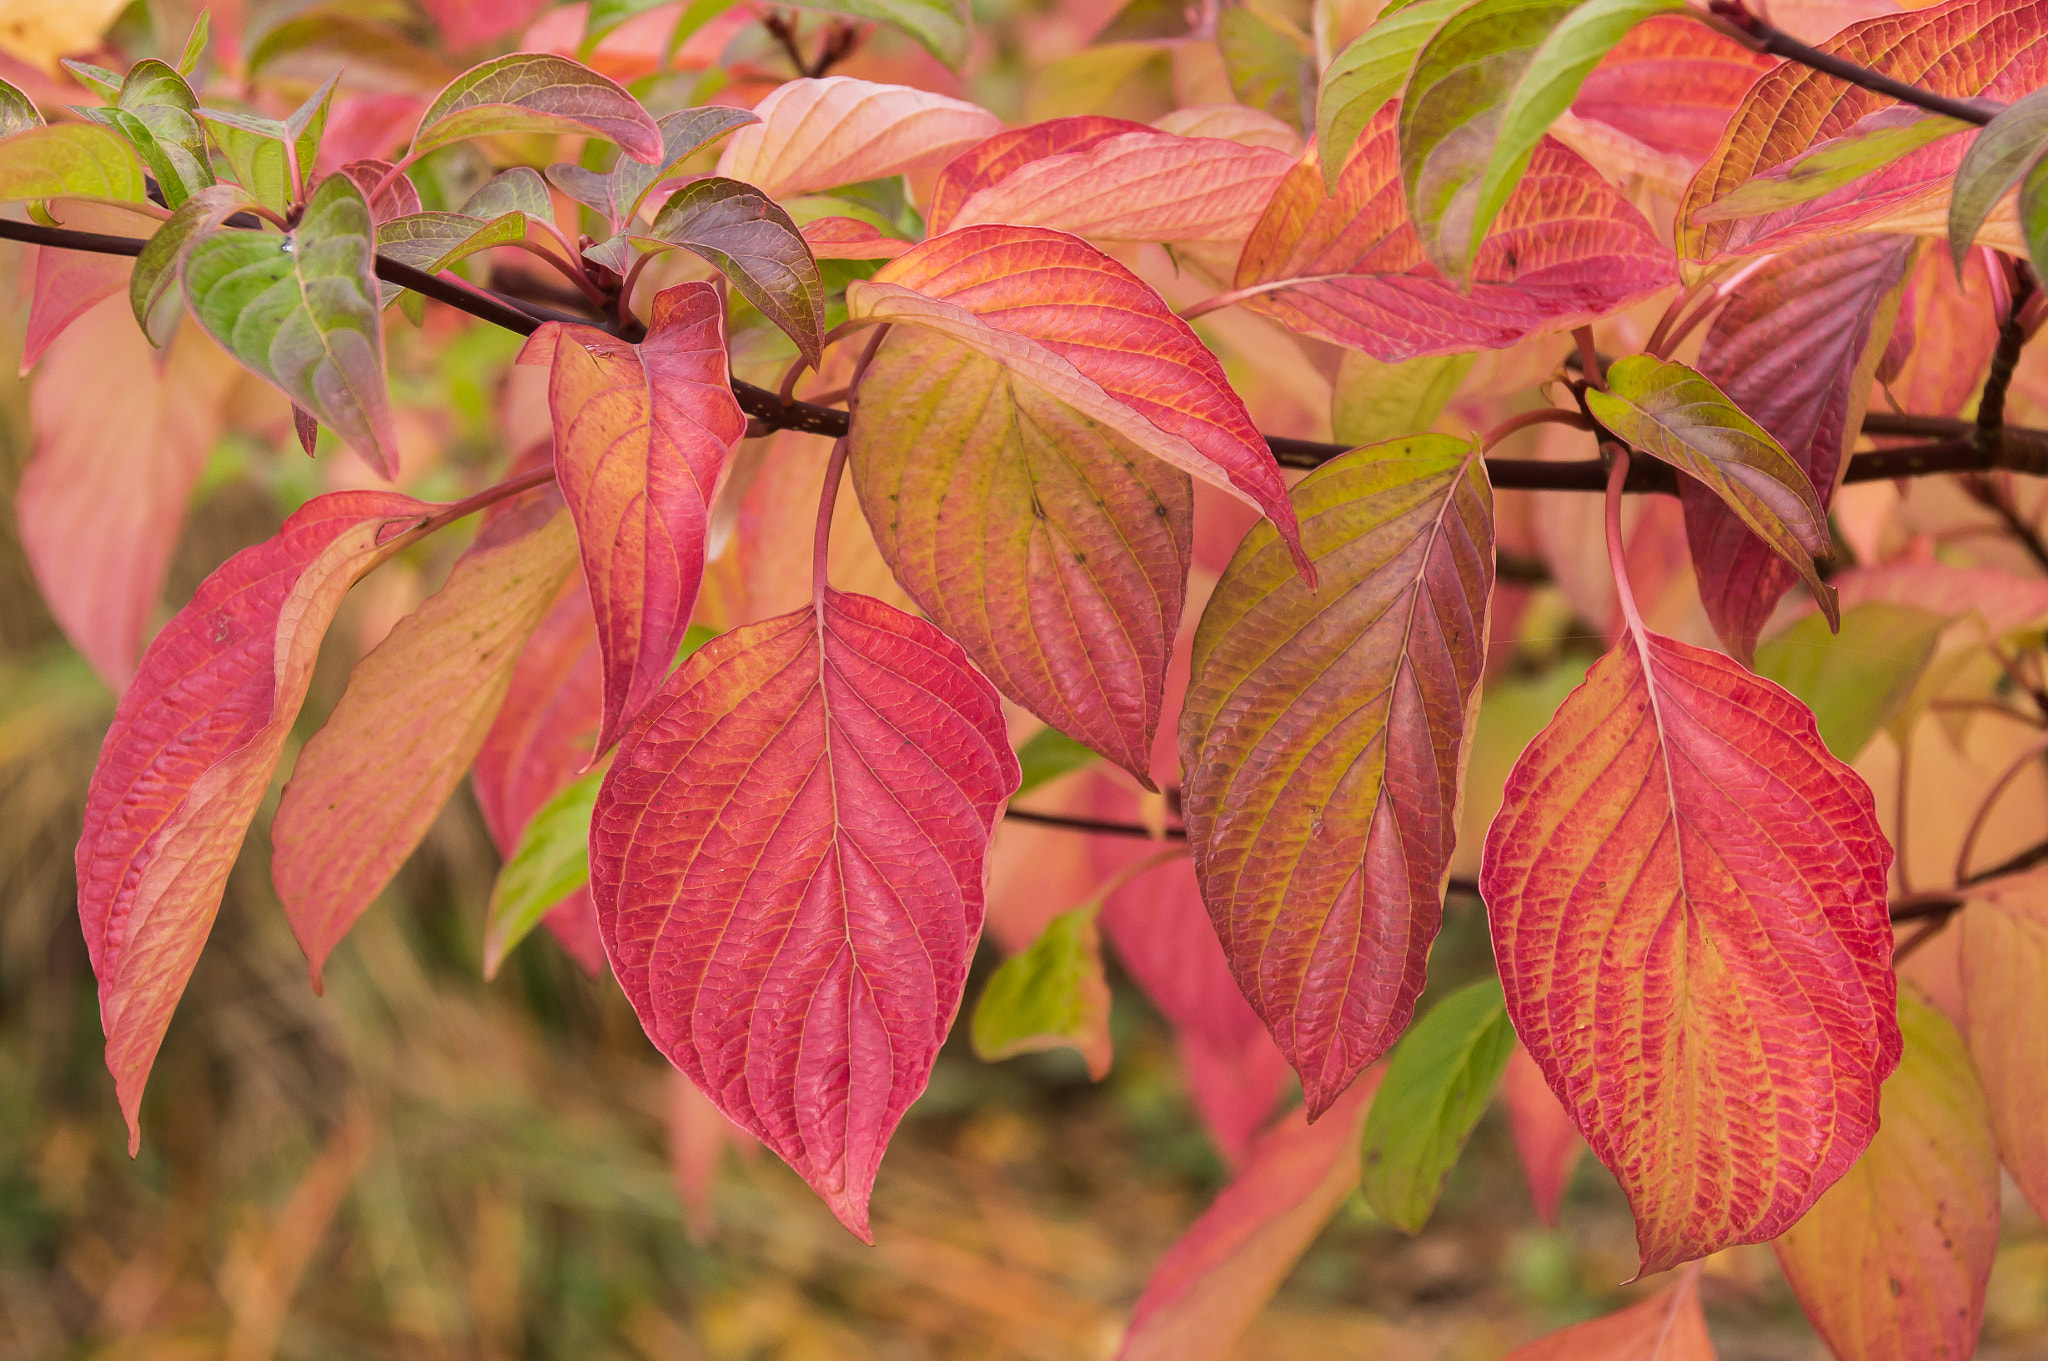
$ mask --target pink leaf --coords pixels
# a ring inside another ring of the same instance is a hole
[[[1871,235],[1824,238],[1772,260],[1739,286],[1707,332],[1697,368],[1781,444],[1812,482],[1824,508],[1832,500],[1853,447],[1901,284],[1917,246],[1911,237]],[[1746,660],[1785,590],[1798,577],[1710,488],[1682,478],[1687,533],[1708,618],[1731,651]]]
[[[926,218],[929,234],[936,236],[952,229],[962,205],[975,193],[997,183],[1028,164],[1045,157],[1082,152],[1122,134],[1148,131],[1146,124],[1106,116],[1088,115],[1052,119],[1019,129],[999,131],[956,155],[940,172],[931,190]]]
[[[1894,346],[1903,334],[1905,352],[1892,374],[1879,374],[1900,410],[1943,418],[1959,416],[1980,389],[1997,342],[1998,322],[1985,269],[1986,251],[1970,252],[1960,281],[1945,250],[1924,249],[1903,300],[1894,332]]]
[[[1866,568],[1853,568],[1831,577],[1844,611],[1864,603],[1884,603],[1920,609],[1954,620],[1974,616],[1993,639],[2048,617],[2048,581],[1990,568],[1959,568],[1936,562],[1905,561]]]
[[[1153,1269],[1117,1356],[1118,1361],[1217,1361],[1234,1354],[1236,1341],[1359,1182],[1357,1142],[1378,1078],[1377,1070],[1363,1077],[1313,1126],[1299,1109],[1250,1146],[1239,1174]]]
[[[506,692],[521,648],[576,566],[575,536],[557,494],[536,491],[492,518],[439,592],[403,620],[357,665],[332,716],[301,752],[273,823],[273,882],[320,991],[325,958],[420,842],[480,748]]]
[[[913,243],[884,235],[870,224],[857,219],[842,217],[827,217],[813,220],[802,228],[802,233],[815,259],[892,259],[911,249]]]
[[[448,50],[461,51],[486,43],[522,28],[547,6],[549,0],[422,0],[422,4],[441,32]]]
[[[1000,119],[973,104],[905,86],[879,84],[840,75],[818,79],[797,79],[777,87],[754,108],[761,121],[735,132],[721,156],[715,173],[751,184],[773,199],[940,166],[956,153],[1002,130]]]
[[[1643,217],[1580,157],[1549,138],[1538,145],[1521,182],[1474,259],[1469,293],[1443,276],[1428,260],[1409,218],[1401,186],[1395,104],[1390,104],[1363,128],[1331,196],[1313,148],[1282,182],[1243,249],[1230,298],[1295,330],[1369,353],[1384,362],[1509,345],[1531,334],[1563,330],[1613,313],[1675,282],[1674,259]]]
[[[20,370],[25,375],[66,328],[102,300],[126,289],[135,263],[127,257],[45,247],[35,251],[35,270]],[[49,206],[59,225],[68,229],[140,239],[158,225],[152,220],[112,204],[61,201]]]
[[[702,576],[709,505],[732,448],[745,433],[745,419],[729,387],[721,296],[707,283],[684,283],[657,294],[646,340],[634,347],[592,327],[563,327],[554,346],[549,390],[559,482],[575,523],[605,662],[604,712],[596,749],[603,753],[662,682],[685,635]]]
[[[1585,1147],[1571,1118],[1550,1089],[1540,1069],[1524,1047],[1517,1042],[1504,1073],[1502,1090],[1513,1138],[1540,1224],[1548,1228],[1556,1227],[1559,1207],[1572,1171]]]
[[[1679,186],[1716,147],[1724,127],[1751,85],[1777,63],[1685,15],[1657,15],[1635,26],[1586,77],[1570,112],[1583,125],[1597,125],[1614,137],[1641,148],[1644,168]]]
[[[872,599],[825,590],[818,604],[725,634],[702,647],[672,677],[625,738],[600,793],[591,831],[592,886],[611,964],[651,1040],[725,1112],[800,1172],[850,1230],[867,1241],[871,1186],[891,1132],[923,1088],[961,1000],[968,964],[981,928],[987,847],[995,818],[1020,779],[995,693],[957,646],[928,624]]]
[[[411,540],[404,530],[431,509],[403,495],[346,491],[314,499],[292,515],[274,538],[238,553],[213,574],[153,642],[119,706],[91,780],[76,861],[80,917],[99,988],[107,1056],[130,1132],[130,1154],[140,1147],[139,1106],[144,1083],[174,1008],[209,932],[230,869],[304,698],[322,636],[348,587]]]
[[[1673,1286],[1636,1305],[1564,1329],[1516,1349],[1505,1361],[1714,1361],[1715,1355],[1698,1297],[1698,1268],[1686,1271]]]
[[[127,685],[157,604],[192,489],[221,430],[222,406],[240,370],[196,327],[183,327],[160,356],[137,329],[124,297],[104,300],[55,341],[32,382],[29,403],[35,446],[15,502],[23,545],[45,600],[75,646],[117,692]]]
[[[393,162],[377,159],[358,159],[343,164],[338,171],[356,184],[369,204],[373,223],[379,225],[395,217],[418,214],[422,207],[417,190],[409,178],[401,173],[392,178]]]

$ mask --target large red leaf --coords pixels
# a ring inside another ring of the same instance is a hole
[[[1357,1083],[1322,1120],[1310,1126],[1301,1110],[1293,1113],[1249,1147],[1242,1170],[1155,1266],[1137,1303],[1117,1361],[1221,1361],[1232,1354],[1239,1337],[1357,1185],[1361,1173],[1356,1143],[1378,1080],[1376,1073]]]
[[[1510,1014],[1520,1036],[1595,1152],[1620,1180],[1635,1213],[1643,1271],[1652,1273],[1732,1244],[1769,1240],[1791,1225],[1855,1161],[1877,1127],[1877,1089],[1899,1060],[1885,882],[1891,858],[1867,785],[1822,745],[1812,715],[1787,693],[1721,655],[1649,633],[1634,619],[1629,632],[1590,672],[1516,764],[1486,843],[1480,880]]]
[[[36,446],[15,498],[23,546],[45,600],[72,642],[114,690],[125,688],[134,672],[194,485],[221,430],[223,405],[239,370],[197,327],[182,328],[162,355],[155,353],[135,325],[123,298],[108,298],[97,305],[53,342],[31,384],[29,405]]]
[[[319,990],[325,958],[420,842],[477,753],[506,693],[520,649],[576,566],[576,538],[558,495],[548,488],[493,518],[438,592],[398,624],[354,669],[342,698],[323,727],[301,752],[272,825],[274,884]]]
[[[2048,1206],[2048,1029],[2040,1024],[2041,999],[2048,994],[2048,870],[2037,869],[1976,888],[1961,921],[1962,993],[1967,1014],[1969,1048],[1984,1086],[2001,1157],[2031,1205],[2039,1212]]]
[[[1293,329],[1394,362],[1417,356],[1504,347],[1535,333],[1563,330],[1607,315],[1675,282],[1674,260],[1641,215],[1581,157],[1548,138],[1535,150],[1527,171],[1473,262],[1470,291],[1463,291],[1428,262],[1407,211],[1401,185],[1395,105],[1390,103],[1363,129],[1331,195],[1313,148],[1283,180],[1243,249],[1231,293],[1224,295]]]
[[[1769,261],[1739,286],[1713,322],[1702,345],[1698,369],[1771,434],[1810,478],[1824,508],[1832,500],[1859,432],[1873,377],[1896,313],[1899,289],[1918,247],[1914,237],[1853,234],[1814,241]],[[1708,618],[1730,650],[1746,660],[1778,602],[1797,577],[1793,568],[1747,527],[1715,492],[1689,478],[1680,480],[1688,537]]]
[[[924,1086],[958,1006],[982,919],[986,856],[994,819],[1020,779],[995,692],[956,645],[930,625],[871,598],[826,590],[815,605],[722,635],[689,658],[626,737],[602,787],[591,829],[592,886],[611,964],[653,1042],[725,1112],[800,1172],[852,1232],[869,1241],[868,1198],[890,1133]]]
[[[1905,1047],[1901,1065],[1882,1091],[1882,1126],[1859,1161],[1773,1246],[1780,1264],[1814,1327],[1842,1361],[1920,1361],[1974,1356],[1999,1232],[1999,1166],[1986,1099],[1962,1038],[1947,1018],[1907,987],[1898,1000]]]
[[[1107,255],[1070,235],[1042,228],[983,225],[932,238],[847,289],[850,317],[929,328],[967,344],[1138,447],[1266,513],[1301,561],[1295,520],[1276,461],[1213,354],[1151,288]]]
[[[1603,1317],[1577,1324],[1515,1349],[1505,1361],[1716,1361],[1698,1296],[1698,1270],[1685,1272],[1674,1285],[1642,1302]]]
[[[709,506],[731,450],[744,435],[746,422],[729,386],[721,295],[707,283],[691,282],[665,289],[655,297],[646,340],[630,346],[594,328],[567,324],[553,338],[549,395],[558,480],[577,528],[584,572],[605,658],[604,711],[596,748],[605,751],[662,682],[684,637],[703,573]]]
[[[1493,572],[1492,497],[1477,446],[1454,437],[1426,435],[1355,451],[1309,475],[1292,493],[1305,544],[1323,576],[1321,590],[1308,590],[1269,528],[1253,528],[1215,590],[1194,641],[1193,679],[1180,722],[1185,817],[1205,900],[1239,985],[1301,1077],[1311,1119],[1326,1111],[1358,1073],[1393,1044],[1411,1016],[1441,916],[1442,883],[1456,836],[1459,793],[1483,667]]]
[[[1718,144],[1723,128],[1753,82],[1777,63],[1685,15],[1655,15],[1630,30],[1585,78],[1570,112],[1578,124],[1569,140],[1592,140],[1591,154],[1633,152],[1641,159],[1635,167],[1680,186]]]
[[[139,1147],[138,1107],[149,1067],[216,914],[229,871],[304,697],[322,636],[348,587],[409,540],[405,531],[429,509],[409,498],[390,493],[344,492],[316,498],[291,516],[274,538],[238,553],[213,574],[152,643],[117,710],[91,780],[76,861],[80,917],[99,987],[108,1063],[130,1131],[130,1152]]]
[[[1944,235],[1948,187],[1975,133],[1947,137],[1818,198],[1761,216],[1697,224],[1693,215],[1762,172],[1781,165],[1821,142],[1844,135],[1860,120],[1895,101],[1795,62],[1786,62],[1758,79],[1687,189],[1679,214],[1679,249],[1690,259],[1785,250],[1801,242],[1848,231],[1897,229]],[[1946,4],[1863,20],[1819,44],[1825,52],[1943,95],[2010,102],[2048,81],[2048,0],[1953,0]]]

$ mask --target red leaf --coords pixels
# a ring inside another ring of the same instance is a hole
[[[1572,1326],[1514,1350],[1505,1361],[1714,1361],[1715,1355],[1697,1295],[1698,1270],[1687,1270],[1673,1286],[1642,1302],[1609,1315]]]
[[[749,183],[774,200],[942,165],[960,151],[1003,130],[999,118],[974,104],[902,85],[879,84],[844,76],[792,80],[777,87],[754,108],[761,122],[739,129],[727,143],[714,173]]]
[[[157,604],[191,491],[221,430],[223,404],[240,370],[196,327],[183,327],[161,355],[141,335],[123,297],[102,301],[54,342],[31,383],[29,407],[36,446],[15,500],[22,543],[45,599],[70,640],[115,691],[127,687]]]
[[[1537,146],[1520,186],[1507,203],[1474,260],[1470,292],[1461,291],[1428,262],[1408,215],[1401,186],[1395,104],[1389,104],[1363,129],[1331,197],[1313,147],[1280,184],[1239,258],[1233,292],[1224,296],[1298,331],[1368,353],[1384,362],[1484,348],[1503,348],[1531,334],[1562,330],[1606,316],[1676,281],[1673,259],[1644,219],[1580,157],[1549,138]]]
[[[1260,526],[1247,535],[1209,602],[1194,644],[1193,676],[1180,727],[1187,829],[1205,902],[1239,985],[1301,1077],[1311,1119],[1320,1115],[1405,1029],[1423,983],[1457,825],[1456,809],[1483,667],[1492,581],[1492,498],[1477,446],[1448,436],[1423,436],[1359,450],[1316,470],[1292,494],[1325,586],[1312,593],[1295,574],[1271,531]]]
[[[646,339],[634,347],[592,327],[562,326],[554,344],[550,385],[558,479],[575,523],[605,662],[604,711],[596,749],[601,754],[662,683],[683,640],[702,577],[709,503],[746,422],[729,386],[722,302],[711,285],[694,281],[657,294]]]
[[[1635,1213],[1643,1272],[1656,1272],[1732,1244],[1765,1241],[1785,1230],[1855,1161],[1877,1127],[1877,1087],[1899,1061],[1885,881],[1891,859],[1867,785],[1821,744],[1812,715],[1784,690],[1716,653],[1635,630],[1598,662],[1516,764],[1486,843],[1480,879],[1510,1015],[1519,1034],[1593,1149],[1621,1182]]]
[[[1312,582],[1313,573],[1299,553],[1298,532],[1277,463],[1213,354],[1151,288],[1109,257],[1070,235],[1041,228],[978,225],[930,239],[847,290],[850,316],[927,327],[965,342],[1156,456],[1234,495],[1272,519]]]
[[[851,1231],[868,1241],[868,1199],[892,1129],[923,1089],[960,1000],[982,917],[986,857],[992,825],[1020,776],[994,690],[936,628],[870,598],[825,590],[819,604],[720,636],[691,656],[625,738],[600,793],[591,833],[592,886],[610,959],[651,1040],[723,1110],[801,1173]]]
[[[1569,1114],[1549,1088],[1540,1068],[1518,1041],[1503,1075],[1502,1092],[1515,1144],[1539,1222],[1547,1228],[1556,1228],[1559,1207],[1572,1171],[1585,1147]]]
[[[1356,1186],[1361,1175],[1356,1143],[1379,1078],[1376,1072],[1355,1084],[1321,1120],[1310,1126],[1299,1109],[1250,1146],[1239,1174],[1156,1265],[1137,1304],[1117,1361],[1218,1361],[1232,1354],[1240,1336]]]
[[[930,235],[940,235],[952,229],[961,206],[974,194],[996,184],[1023,167],[1045,157],[1084,152],[1120,134],[1150,131],[1146,124],[1099,114],[1050,119],[1019,129],[1001,131],[958,153],[940,172],[931,190],[926,218]]]
[[[1832,501],[1859,430],[1875,369],[1895,314],[1898,290],[1918,244],[1911,237],[1870,235],[1823,238],[1770,261],[1738,287],[1710,327],[1700,353],[1698,369],[1775,438],[1810,477],[1824,507]],[[1690,479],[1681,479],[1687,534],[1707,616],[1730,651],[1746,661],[1777,603],[1796,578],[1795,572],[1712,491]]]
[[[174,1007],[209,932],[230,869],[304,697],[322,635],[349,586],[410,541],[400,521],[414,521],[431,509],[403,495],[344,491],[316,498],[291,516],[276,537],[229,558],[158,635],[121,702],[91,780],[76,861],[80,916],[97,979],[110,1068],[129,1127],[131,1155],[139,1146],[138,1110],[144,1083]]]
[[[813,220],[802,228],[802,233],[814,259],[849,259],[853,260],[892,259],[912,248],[913,243],[883,234],[867,222],[847,217],[828,217]]]
[[[353,160],[342,165],[337,173],[347,176],[361,191],[370,208],[373,223],[379,225],[393,218],[421,213],[422,205],[416,188],[405,174],[390,176],[395,164],[385,160],[370,158]]]
[[[2036,869],[1971,889],[1971,902],[1961,917],[1961,989],[1968,1019],[1968,1045],[1988,1097],[1991,1123],[2003,1162],[2036,1212],[2048,1206],[2048,1035],[2038,1021],[2041,999],[2048,988],[2048,871]]]
[[[313,988],[319,992],[326,958],[422,839],[479,750],[508,687],[521,648],[576,565],[575,537],[552,489],[494,517],[439,591],[395,627],[355,668],[332,716],[301,752],[272,825],[274,885],[310,966]]]
[[[1687,15],[1657,15],[1635,26],[1584,80],[1570,113],[1583,125],[1602,125],[1600,130],[1581,126],[1581,134],[1607,144],[1601,132],[1639,147],[1646,163],[1640,167],[1679,187],[1716,147],[1724,127],[1751,85],[1777,62],[1771,57],[1754,52]]]
[[[62,332],[101,301],[127,288],[134,261],[125,257],[46,247],[36,250],[30,305],[19,372],[27,375]],[[67,213],[68,225],[76,230],[107,231],[95,222],[74,220],[81,214]],[[137,221],[133,215],[110,210],[103,215]]]

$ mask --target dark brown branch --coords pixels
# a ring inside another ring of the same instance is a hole
[[[2004,107],[1987,101],[1954,99],[1905,83],[1798,40],[1749,12],[1739,0],[1709,0],[1710,12],[1750,46],[1832,76],[1869,91],[1976,126],[1986,125]]]

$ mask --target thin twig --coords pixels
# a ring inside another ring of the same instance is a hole
[[[1710,14],[1723,23],[1708,25],[1718,28],[1759,51],[1779,56],[1872,92],[1976,126],[1986,126],[2003,107],[1987,101],[1958,100],[1910,85],[1798,40],[1748,11],[1739,0],[1709,0]]]

